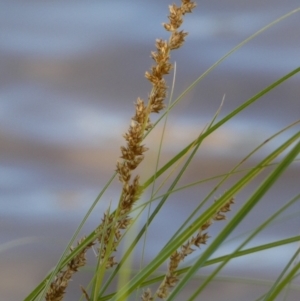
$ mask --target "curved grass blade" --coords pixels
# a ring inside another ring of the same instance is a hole
[[[85,223],[87,219],[104,193],[111,183],[116,175],[116,172],[109,180],[97,197],[91,206],[78,227],[74,233],[71,239],[53,271],[48,275],[44,279],[23,301],[31,301],[35,300],[40,295],[39,300],[42,300],[54,277],[58,272],[60,270],[69,262],[72,257],[79,253],[91,242],[95,239],[95,234],[93,231],[82,244],[74,248],[74,250],[68,256],[67,253],[69,252],[70,248],[76,239],[81,229]]]
[[[281,208],[278,210],[269,218],[253,231],[254,232],[250,235],[249,235],[247,239],[243,241],[237,249],[232,253],[232,257],[230,256],[229,256],[211,273],[197,289],[188,300],[189,301],[193,301],[213,279],[221,270],[233,257],[236,253],[237,253],[248,243],[258,234],[265,228],[277,217],[289,207],[295,203],[299,199],[300,195],[298,195],[295,197]]]
[[[248,176],[246,175],[241,181],[240,179],[240,183],[244,182],[243,185],[246,185],[251,179],[253,177],[257,175],[257,173],[261,172],[268,163],[266,162],[269,162],[274,159],[274,156],[276,156],[280,153],[277,153],[277,151],[275,151],[264,160],[254,168],[249,171]],[[228,190],[218,201],[218,202],[222,200],[221,199],[227,200],[233,196],[233,194],[232,193],[228,194],[231,190]],[[289,145],[299,138],[300,136],[300,132],[297,132],[290,140],[288,140],[287,145]],[[172,239],[171,241],[170,239],[168,243],[172,243],[172,241],[177,240],[177,238],[179,231],[176,232],[177,235],[172,237]],[[208,220],[210,217],[207,218],[207,219]],[[239,189],[235,190],[238,191],[238,190]],[[281,148],[280,146],[279,149]]]
[[[195,220],[193,224],[182,233],[174,240],[172,244],[164,247],[162,251],[158,254],[154,260],[150,263],[139,273],[132,279],[126,288],[120,290],[113,300],[122,300],[123,297],[134,290],[139,284],[141,282],[150,276],[171,254],[174,251],[190,238],[197,229],[210,218],[211,218],[216,211],[223,205],[234,195],[239,191],[252,179],[259,173],[260,169],[259,168],[255,168],[240,180],[218,200],[199,217]],[[273,160],[289,146],[297,140],[300,136],[300,132],[299,132],[279,147],[274,151],[266,158],[259,163],[258,166],[263,166]],[[278,176],[279,174],[278,170],[282,169],[283,164],[281,162],[276,169]],[[241,218],[242,214],[239,215]],[[288,158],[292,157],[290,155]]]
[[[243,41],[223,56],[200,76],[185,90],[178,97],[172,105],[171,104],[170,110],[191,90],[203,79],[214,69],[220,64],[228,57],[240,48],[262,33],[276,24],[280,22],[294,14],[299,12],[300,11],[300,7],[297,8],[280,17],[259,30],[249,37]],[[162,119],[167,112],[166,112],[162,114],[162,116],[154,123],[154,127]],[[148,135],[149,133],[145,134]]]
[[[233,257],[232,254],[225,255],[209,260],[204,263],[203,267],[208,266],[227,260],[227,258],[231,258],[232,259],[244,256],[258,252],[270,249],[288,244],[298,242],[300,241],[300,235],[281,240],[266,244],[254,247],[240,251],[236,253],[235,253]],[[157,276],[145,281],[140,284],[139,288],[149,286],[162,280],[164,280],[163,279],[165,275],[160,275],[162,276]],[[98,299],[98,301],[102,301],[109,300],[117,293],[115,292],[110,294],[109,294],[102,297]],[[178,275],[180,275],[184,274],[189,270],[190,266],[186,267],[178,270]]]
[[[295,261],[297,257],[298,257],[300,252],[300,248],[298,248],[298,249],[287,264],[285,268],[284,268],[282,272],[278,277],[269,291],[264,299],[264,301],[268,300],[268,298],[275,290],[277,286],[280,282],[283,277],[290,267]]]
[[[204,262],[209,258],[220,245],[228,236],[239,224],[243,219],[252,209],[259,201],[264,194],[271,188],[280,176],[285,170],[293,161],[298,155],[300,151],[300,142],[298,142],[289,153],[281,162],[276,168],[261,185],[254,193],[247,202],[233,218],[217,237],[205,251],[202,255],[196,262],[188,271],[182,280],[178,284],[171,293],[167,300],[170,301],[174,299],[177,295],[193,276],[199,268],[203,266]]]
[[[202,134],[198,139],[192,142],[175,156],[168,162],[159,170],[157,171],[156,175],[149,178],[143,185],[144,189],[148,187],[151,183],[161,175],[177,161],[188,152],[193,145],[197,145],[198,142],[201,142],[208,136],[236,115],[252,104],[260,98],[291,77],[300,72],[300,66],[278,80],[274,82],[270,85],[249,99],[233,111],[218,122],[209,129]]]
[[[252,151],[244,158],[230,171],[226,174],[223,175],[221,180],[211,191],[195,209],[186,220],[182,225],[180,229],[171,237],[168,243],[169,243],[188,225],[192,219],[207,201],[231,175],[235,173],[241,171],[236,171],[243,163],[247,161],[250,157],[267,143],[288,129],[300,122],[300,119],[277,132],[262,143],[258,146]],[[182,187],[181,187],[174,191],[175,192],[184,188]],[[188,188],[191,185],[187,185]],[[261,167],[264,168],[266,167]]]
[[[112,274],[109,278],[108,282],[104,285],[102,290],[101,291],[99,297],[101,297],[103,293],[104,293],[110,283],[126,260],[134,249],[134,248],[138,242],[144,234],[147,228],[151,223],[168,198],[170,194],[166,193],[165,195],[156,207],[136,237],[129,248],[127,249],[120,262]],[[184,165],[179,172],[175,179],[172,183],[168,190],[168,192],[173,190],[184,173],[190,163],[192,159],[195,155],[200,145],[201,141],[199,141],[197,146],[196,146]]]
[[[300,268],[300,262],[297,262],[299,263],[292,268],[292,269],[282,281],[278,284],[277,285],[272,292],[268,297],[266,300],[267,301],[273,301],[280,293],[285,287],[294,277],[294,276]]]

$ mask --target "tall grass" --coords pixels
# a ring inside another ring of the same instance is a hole
[[[170,60],[171,53],[182,46],[188,34],[180,29],[185,14],[192,13],[196,6],[194,2],[187,0],[181,0],[181,6],[169,5],[169,21],[163,25],[170,34],[169,40],[156,40],[156,51],[151,53],[154,64],[145,76],[153,86],[147,101],[138,98],[135,105],[135,112],[128,130],[124,135],[125,145],[121,147],[121,155],[116,165],[115,172],[101,191],[71,239],[64,252],[54,268],[24,300],[28,301],[41,300],[54,301],[63,300],[66,295],[69,283],[74,274],[87,264],[86,256],[88,252],[95,253],[95,262],[90,277],[90,285],[81,288],[83,299],[92,301],[141,299],[145,301],[154,299],[181,300],[180,293],[189,287],[188,300],[202,300],[203,291],[232,259],[245,256],[287,244],[299,242],[300,235],[290,237],[288,232],[286,238],[244,249],[247,244],[286,211],[290,207],[299,204],[300,194],[298,194],[260,224],[253,224],[253,231],[244,235],[241,243],[228,254],[220,257],[213,257],[213,255],[253,209],[258,204],[291,164],[295,164],[300,151],[300,130],[290,136],[255,165],[250,168],[244,168],[244,164],[267,143],[290,128],[299,126],[299,120],[289,125],[258,146],[233,168],[224,174],[213,177],[217,182],[214,187],[177,229],[171,229],[169,238],[159,252],[146,261],[144,253],[147,248],[147,236],[156,220],[158,214],[164,207],[167,201],[178,191],[183,192],[193,186],[208,182],[213,179],[206,179],[179,187],[179,182],[207,138],[254,103],[299,72],[299,67],[286,74],[253,96],[222,119],[218,119],[220,108],[207,126],[199,131],[199,135],[159,169],[160,149],[164,141],[162,134],[155,171],[148,180],[141,182],[140,178],[141,170],[140,165],[150,145],[144,146],[144,140],[159,123],[171,113],[175,105],[183,99],[184,95],[232,53],[270,27],[293,14],[299,12],[300,7],[278,19],[257,32],[236,47],[205,72],[180,95],[175,101],[165,104],[168,88],[164,78],[174,67]],[[101,223],[86,237],[78,238],[79,232],[98,202],[103,198],[103,194],[116,177],[120,180],[120,196],[116,209],[109,206],[103,214]],[[296,261],[299,251],[295,249],[295,253],[273,285],[269,286],[259,300],[274,300],[299,274],[300,263]],[[217,266],[196,286],[188,286],[204,266]],[[239,199],[239,193],[250,186],[259,176],[261,184],[254,188],[248,199]],[[130,259],[142,245],[142,254],[139,264],[130,265]],[[211,237],[211,228],[215,222],[222,224],[219,234]],[[152,113],[160,113],[165,108],[167,109],[153,125],[150,120]],[[214,200],[215,192],[223,189],[223,194]],[[230,180],[231,185],[224,192],[223,185]],[[119,252],[121,246],[125,247],[125,251]],[[230,218],[224,222],[230,210]],[[72,247],[77,239],[77,245]],[[168,125],[165,121],[164,128]]]

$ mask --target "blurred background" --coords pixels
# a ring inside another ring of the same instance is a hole
[[[91,204],[113,173],[120,152],[119,147],[124,144],[122,136],[126,131],[134,112],[134,103],[137,97],[146,99],[151,87],[143,75],[153,65],[149,53],[155,49],[155,38],[169,38],[160,23],[167,22],[169,0],[125,1],[71,1],[1,0],[0,5],[0,249],[0,300],[10,301],[23,300],[58,260],[68,241]],[[232,55],[198,84],[170,114],[163,149],[162,164],[196,137],[210,121],[225,96],[220,118],[225,115],[277,79],[299,66],[300,16],[298,12],[265,32]],[[174,96],[177,96],[208,68],[236,45],[270,22],[299,6],[299,0],[267,0],[263,1],[211,0],[197,2],[198,6],[192,14],[187,14],[182,28],[190,33],[183,48],[172,53],[171,60],[177,64]],[[228,171],[255,147],[277,131],[300,118],[299,73],[265,96],[207,139],[191,168],[187,171],[181,185]],[[153,228],[146,254],[149,259],[169,235],[167,230],[177,226],[216,183],[210,182],[194,189],[174,195]],[[233,261],[223,272],[224,276],[273,280],[300,245],[292,244]],[[299,192],[299,164],[294,164],[285,174],[238,230],[236,235],[253,228]],[[256,300],[265,289],[265,282],[247,284],[228,279],[224,282],[219,279],[206,290],[205,296],[211,300]],[[298,218],[300,208],[299,201],[281,220],[259,236],[253,245],[299,234],[300,222]],[[83,233],[88,234],[100,221],[104,210],[118,199],[120,184],[115,181],[86,224]],[[151,149],[143,166],[142,179],[147,179],[153,169],[161,127],[146,140]],[[250,167],[300,128],[299,124],[268,144],[248,162]],[[238,196],[233,210],[237,210],[254,187],[259,184],[259,180]],[[226,243],[216,256],[230,251],[236,244],[237,240]],[[287,300],[298,300],[299,293],[293,285]],[[223,226],[219,223],[209,231],[213,238]],[[68,294],[66,300],[74,300],[80,290],[75,287],[76,293]],[[173,75],[169,75],[168,82],[171,86]]]

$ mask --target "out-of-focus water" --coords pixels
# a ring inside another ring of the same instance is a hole
[[[134,101],[139,96],[145,99],[151,87],[143,77],[152,64],[150,56],[156,38],[168,38],[160,23],[166,22],[168,1],[107,1],[4,1],[0,2],[0,258],[1,265],[0,280],[1,300],[11,301],[22,300],[54,264],[86,211],[114,171],[124,133],[134,112]],[[195,138],[210,121],[225,94],[225,101],[220,114],[220,118],[280,77],[300,65],[300,14],[299,12],[258,36],[231,56],[199,83],[171,113],[165,142],[163,159],[169,157]],[[186,15],[183,28],[190,32],[183,48],[174,52],[171,59],[177,63],[175,92],[176,96],[216,61],[243,40],[270,22],[299,6],[298,0],[278,1],[214,1],[199,2],[194,14]],[[256,146],[278,130],[300,117],[299,83],[300,77],[296,75],[267,95],[217,132],[204,145],[185,181],[191,181],[228,170]],[[263,220],[269,209],[277,208],[299,192],[299,168],[296,164],[266,197],[265,203],[256,213],[257,220]],[[258,266],[266,263],[262,276],[271,277],[274,269],[279,270],[296,248],[294,244],[255,259]],[[174,197],[175,205],[170,206],[170,219],[159,219],[154,229],[160,229],[167,223],[170,228],[175,222],[173,218],[191,210],[209,186],[200,191],[191,192],[190,200],[184,202],[178,197]],[[266,232],[258,241],[270,241],[274,238],[299,234],[300,223],[294,218]],[[86,231],[97,224],[110,201],[117,202],[119,185],[115,183],[89,222]],[[252,165],[295,132],[300,130],[298,125],[269,144],[251,160]],[[232,265],[228,273],[251,274],[251,259]],[[165,238],[155,235],[151,241],[154,248],[147,253],[149,257]],[[147,143],[158,143],[160,137],[152,135]],[[242,232],[253,225],[253,217],[246,222]],[[244,193],[236,202],[241,203],[251,190]],[[299,212],[299,205],[294,211]]]

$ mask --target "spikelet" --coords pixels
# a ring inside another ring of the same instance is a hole
[[[147,106],[142,98],[138,98],[135,105],[135,114],[132,118],[130,127],[124,135],[127,145],[121,147],[121,162],[117,162],[116,170],[119,176],[119,179],[123,186],[121,199],[119,205],[119,214],[123,216],[127,220],[127,214],[131,211],[132,207],[139,197],[141,190],[139,186],[139,178],[138,174],[131,182],[132,171],[137,168],[144,158],[144,153],[149,149],[141,144],[145,133],[152,127],[149,117],[151,113],[159,113],[165,106],[163,103],[167,95],[167,87],[164,76],[168,74],[173,67],[170,61],[170,54],[171,50],[177,49],[182,46],[185,37],[188,33],[178,30],[183,21],[183,15],[192,11],[196,4],[190,1],[182,0],[182,4],[179,8],[174,4],[169,6],[170,13],[169,17],[169,23],[163,24],[164,28],[171,33],[169,40],[165,41],[160,39],[156,39],[156,51],[150,54],[155,63],[150,70],[145,73],[145,77],[149,80],[152,85],[152,89],[148,99]]]
[[[168,297],[170,289],[175,286],[178,280],[179,280],[177,276],[176,271],[180,262],[184,260],[185,257],[194,252],[193,246],[200,248],[200,246],[206,243],[209,237],[208,233],[204,232],[212,225],[213,221],[220,221],[226,219],[224,213],[230,211],[230,206],[235,203],[232,197],[228,202],[219,209],[210,220],[206,221],[200,228],[197,234],[188,241],[183,245],[181,247],[179,251],[176,250],[170,257],[169,265],[168,266],[168,270],[165,276],[156,293],[157,297],[164,299]]]
[[[45,299],[47,301],[59,301],[63,300],[63,298],[66,292],[66,289],[74,273],[78,271],[78,269],[86,264],[86,252],[93,244],[94,246],[94,242],[91,242],[77,255],[68,263],[66,268],[59,273],[51,284],[46,294]],[[85,239],[85,237],[78,242],[78,245],[82,243]],[[73,249],[73,247],[71,247],[71,252]]]
[[[163,24],[164,28],[171,33],[169,40],[165,41],[161,39],[156,39],[156,51],[152,52],[151,56],[155,63],[150,70],[145,73],[145,77],[150,81],[152,87],[147,104],[141,98],[137,98],[135,106],[135,114],[132,118],[128,131],[123,136],[126,142],[126,146],[121,146],[121,161],[116,163],[116,171],[122,184],[122,188],[121,197],[116,211],[111,214],[105,214],[101,223],[95,231],[99,233],[97,240],[101,245],[98,255],[102,261],[106,256],[106,253],[115,251],[122,235],[121,231],[127,228],[131,221],[129,214],[133,206],[140,196],[141,192],[138,175],[131,179],[132,173],[144,159],[144,153],[149,149],[142,144],[144,133],[152,127],[149,117],[151,113],[159,113],[165,106],[163,103],[167,95],[167,87],[164,76],[168,74],[173,67],[170,61],[170,52],[181,47],[188,33],[178,30],[183,21],[183,17],[186,13],[190,13],[196,5],[193,1],[183,0],[180,8],[174,4],[169,6],[169,23]],[[86,264],[86,260],[85,255],[87,250],[93,246],[96,242],[90,242],[83,251],[72,259],[64,270],[59,273],[51,284],[46,294],[46,301],[59,301],[63,300],[66,288],[73,274],[82,266]],[[188,243],[183,248],[185,251],[181,254],[177,253],[172,255],[173,261],[170,262],[171,269],[165,281],[170,288],[176,283],[177,279],[172,270],[177,268],[179,257],[185,256],[192,251]],[[142,300],[149,301],[154,299],[149,288],[142,294]],[[110,256],[106,262],[106,268],[110,268],[116,264],[114,256]],[[113,242],[110,250],[107,249],[110,239],[113,234]],[[90,299],[85,289],[81,287],[83,293],[87,300]],[[200,238],[195,238],[195,245],[200,244]]]

